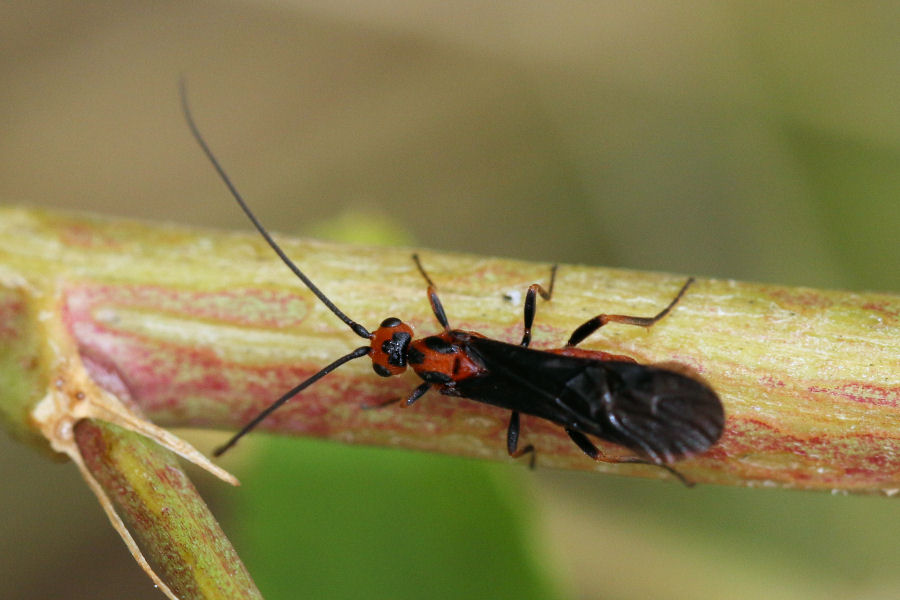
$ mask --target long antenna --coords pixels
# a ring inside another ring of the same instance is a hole
[[[250,209],[208,146],[195,123],[189,106],[185,81],[182,77],[179,83],[180,96],[184,115],[193,136],[216,170],[224,183],[242,210],[265,240],[278,256],[305,285],[318,297],[321,302],[346,324],[359,336],[366,339],[371,339],[372,335],[365,327],[351,319],[334,304],[297,266],[285,253],[259,221]]]
[[[363,346],[329,364],[321,370],[293,388],[261,412],[238,432],[225,444],[214,450],[213,455],[217,457],[236,444],[238,440],[253,429],[269,415],[289,400],[314,383],[346,362],[370,354],[370,346]]]

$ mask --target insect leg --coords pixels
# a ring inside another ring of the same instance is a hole
[[[569,428],[565,428],[566,433],[567,433],[572,441],[589,457],[596,460],[600,457],[600,450],[584,434]]]
[[[414,389],[406,399],[403,405],[405,407],[411,405],[424,395],[433,384],[429,383],[424,383]],[[396,403],[400,401],[401,397],[391,397],[372,404],[364,404],[360,407],[365,410],[382,408]]]
[[[625,457],[613,459],[609,458],[602,458],[599,448],[595,445],[583,433],[567,428],[565,430],[574,443],[588,456],[595,460],[601,460],[605,462],[619,463],[642,464],[659,467],[667,471],[673,475],[687,487],[692,487],[694,484],[673,468],[663,463],[659,463],[636,457]]]
[[[642,464],[659,467],[667,471],[679,480],[683,484],[687,487],[693,487],[694,483],[670,466],[663,463],[659,463],[635,457],[625,457],[616,460],[615,462],[637,464]]]
[[[587,321],[574,330],[565,347],[574,347],[607,323],[615,322],[645,327],[649,327],[667,315],[670,311],[679,301],[687,289],[693,282],[695,278],[689,278],[685,283],[671,302],[661,311],[656,315],[652,317],[641,317],[613,314],[601,314]]]
[[[557,270],[557,265],[551,266],[551,274],[549,288],[545,290],[540,284],[536,283],[529,286],[526,295],[524,307],[524,333],[520,345],[524,347],[528,347],[531,340],[531,331],[536,311],[536,297],[538,293],[543,299],[548,301],[551,299]]]
[[[517,458],[530,453],[529,467],[533,469],[535,465],[536,458],[536,454],[534,446],[530,444],[520,450],[517,449],[520,430],[520,416],[518,411],[512,411],[510,418],[507,434],[507,447],[509,456],[513,458]]]
[[[410,406],[414,403],[420,398],[431,388],[433,384],[425,382],[414,389],[405,402],[405,406]]]
[[[426,281],[428,285],[427,293],[434,315],[446,332],[450,329],[448,320],[443,307],[436,292],[436,287],[431,279],[423,267],[417,254],[413,254],[412,257],[420,273]]]
[[[382,400],[377,401],[374,403],[365,403],[360,405],[360,409],[367,410],[378,409],[386,407],[398,402],[402,399],[398,396],[399,397],[392,397]]]

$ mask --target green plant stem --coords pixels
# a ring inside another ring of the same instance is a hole
[[[262,598],[245,568],[206,505],[171,453],[144,437],[103,421],[84,419],[75,426],[75,437],[86,467],[114,504],[116,509],[157,573],[180,600],[250,600]]]
[[[0,284],[26,280],[34,288],[58,294],[64,320],[88,372],[108,390],[134,404],[158,424],[233,429],[312,372],[358,345],[360,340],[314,299],[256,236],[6,208],[0,214]],[[697,373],[719,393],[727,412],[726,434],[708,454],[679,463],[679,470],[696,482],[893,493],[900,485],[900,297],[890,294],[845,292],[699,279],[673,313],[648,330],[613,323],[587,339],[582,347],[629,355],[644,363],[665,363]],[[359,410],[361,405],[407,394],[417,383],[412,375],[387,380],[374,376],[365,361],[355,361],[323,379],[266,421],[265,430],[328,437],[347,442],[398,446],[506,461],[504,411],[431,392],[410,409]],[[344,312],[370,328],[392,315],[410,322],[420,334],[438,330],[408,249],[376,249],[283,239],[284,249]],[[452,326],[515,342],[521,337],[521,294],[532,282],[546,282],[550,265],[420,251],[421,258],[438,287]],[[552,302],[539,303],[533,347],[558,347],[576,326],[599,312],[651,315],[668,302],[684,280],[682,276],[561,265]],[[645,466],[596,464],[586,459],[556,425],[525,418],[522,437],[538,448],[538,466],[617,471],[664,478],[668,474]],[[23,435],[31,431],[29,423],[7,418]]]

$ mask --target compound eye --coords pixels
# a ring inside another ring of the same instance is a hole
[[[382,365],[377,363],[373,363],[373,369],[375,373],[382,377],[389,377],[393,375],[390,369]]]
[[[374,356],[372,365],[375,373],[383,377],[388,377],[401,374],[405,371],[407,367],[405,363],[401,364],[396,364],[396,361],[392,361],[391,356],[384,354],[378,356]]]

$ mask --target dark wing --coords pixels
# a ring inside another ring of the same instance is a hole
[[[586,385],[573,381],[562,394],[561,401],[575,405],[584,402],[599,391],[608,426],[605,438],[636,451],[655,462],[667,463],[705,451],[720,438],[724,425],[724,410],[715,392],[703,383],[679,373],[656,367],[624,362],[599,361],[584,372],[583,377],[594,381]]]
[[[456,387],[459,395],[551,420],[568,428],[593,435],[624,446],[656,463],[665,463],[705,451],[720,438],[724,425],[724,411],[716,393],[703,383],[682,374],[656,367],[632,363],[566,356],[522,347],[482,338],[473,338],[468,345],[468,351],[485,363],[486,375],[459,382]]]

